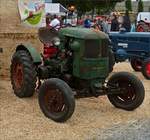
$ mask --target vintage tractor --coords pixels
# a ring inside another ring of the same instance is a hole
[[[136,31],[139,32],[150,32],[150,12],[140,12],[137,17],[137,24]]]
[[[70,118],[74,112],[75,106],[75,98],[88,97],[92,96],[97,97],[103,95],[107,95],[111,103],[116,107],[130,111],[135,109],[141,105],[144,99],[144,88],[142,82],[135,76],[127,72],[119,72],[113,75],[107,79],[112,68],[114,63],[112,57],[110,61],[109,56],[113,56],[111,53],[109,46],[109,40],[108,36],[104,33],[90,29],[78,28],[74,28],[73,27],[61,29],[57,34],[54,30],[50,30],[42,27],[39,31],[39,37],[44,45],[44,52],[41,56],[33,47],[26,45],[21,44],[17,46],[16,51],[12,56],[11,69],[11,81],[12,85],[15,95],[21,98],[25,97],[29,97],[33,95],[35,91],[36,87],[39,87],[38,94],[38,98],[40,107],[45,116],[57,122],[63,122]]]
[[[130,63],[132,68],[136,71],[141,71],[145,78],[149,80],[150,80],[150,33],[148,32],[127,32],[122,31],[118,32],[110,32],[109,34],[110,40],[111,38],[112,49],[114,53],[115,57],[115,60],[118,64],[118,62],[122,62],[128,60],[129,60]]]

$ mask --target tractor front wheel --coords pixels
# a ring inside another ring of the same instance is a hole
[[[112,85],[121,92],[118,94],[108,94],[108,98],[109,100],[115,107],[130,111],[135,109],[141,105],[144,99],[145,95],[145,93],[143,85],[141,81],[135,76],[134,75],[127,72],[120,72],[115,74],[109,79],[108,84]]]
[[[75,101],[73,93],[70,87],[63,81],[59,79],[55,78],[51,78],[51,79],[46,80],[41,86],[39,90],[39,97],[38,95],[39,103],[40,107],[45,116],[57,122],[63,122],[69,119],[72,115],[74,111],[75,105]]]
[[[142,67],[142,60],[138,59],[132,59],[131,58],[130,63],[132,67],[135,71],[141,71]]]
[[[150,80],[150,58],[147,59],[143,62],[142,71],[143,74],[146,79]]]
[[[35,90],[36,84],[36,72],[35,67],[33,63],[32,59],[30,55],[27,51],[23,50],[18,50],[20,51],[15,52],[12,58],[11,65],[11,72],[10,70],[11,78],[11,82],[15,95],[21,98],[25,97],[29,97],[33,95]]]

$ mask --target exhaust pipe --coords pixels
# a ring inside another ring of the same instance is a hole
[[[0,49],[0,53],[3,53],[3,49],[1,47]]]

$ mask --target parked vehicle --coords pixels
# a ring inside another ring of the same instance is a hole
[[[122,32],[110,32],[109,35],[110,38],[112,43],[112,49],[115,55],[115,61],[118,62],[122,62],[128,59],[129,60],[132,67],[135,71],[141,71],[145,77],[145,78],[150,79],[150,33],[142,32],[126,32],[120,31]]]
[[[107,95],[111,103],[116,107],[124,109],[130,111],[135,109],[141,105],[144,99],[144,88],[142,83],[137,77],[130,73],[126,72],[122,72],[116,73],[106,80],[114,64],[113,60],[113,56],[109,48],[109,39],[107,35],[102,32],[98,32],[92,29],[78,28],[74,28],[70,27],[61,29],[58,35],[55,31],[44,28],[39,29],[39,38],[44,45],[44,51],[42,57],[33,47],[23,44],[17,45],[16,51],[13,55],[11,63],[11,81],[14,92],[15,95],[21,98],[25,97],[29,97],[33,95],[37,84],[39,85],[38,99],[40,107],[45,116],[57,122],[63,122],[70,118],[74,112],[75,106],[75,101],[74,97],[90,97],[92,96],[97,97],[103,95]],[[41,80],[44,80],[44,82],[41,86]]]
[[[140,12],[137,17],[137,29],[136,27],[137,32],[150,32],[150,12]]]

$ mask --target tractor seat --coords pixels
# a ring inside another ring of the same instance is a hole
[[[48,44],[52,42],[55,37],[58,37],[58,31],[54,30],[56,29],[51,29],[47,27],[43,27],[39,28],[38,32],[39,40],[44,44]]]

